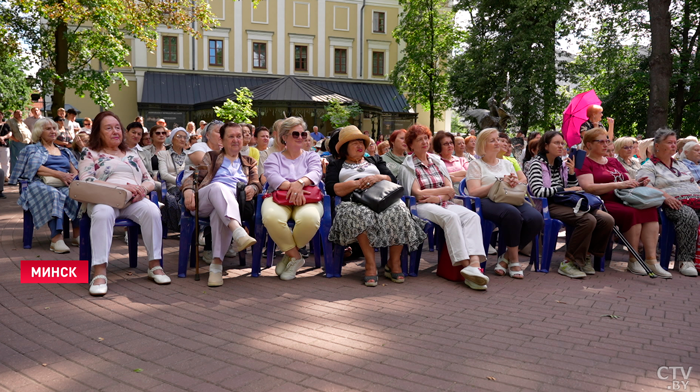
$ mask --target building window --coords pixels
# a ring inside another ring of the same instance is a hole
[[[335,73],[342,74],[347,74],[347,49],[335,49]]]
[[[223,66],[223,40],[219,40],[209,39],[209,65]]]
[[[163,63],[178,63],[177,52],[177,37],[173,36],[163,36],[163,52],[162,50],[163,58]]]
[[[372,74],[375,76],[384,76],[384,52],[372,52]]]
[[[377,11],[373,12],[373,32],[376,33],[386,33],[386,22],[385,24],[386,17],[386,13],[384,12],[375,12]]]
[[[266,43],[261,43],[253,42],[253,67],[259,69],[266,69]]]
[[[295,71],[308,71],[307,46],[295,46]]]

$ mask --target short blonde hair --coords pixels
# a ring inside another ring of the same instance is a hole
[[[599,128],[594,128],[585,132],[583,138],[583,145],[587,151],[588,149],[589,151],[588,145],[589,143],[593,143],[599,136],[607,137],[607,131],[603,128],[597,127]]]
[[[58,129],[57,123],[50,118],[45,117],[36,121],[32,130],[32,134],[31,139],[33,143],[37,143],[40,139],[45,127],[47,123]]]
[[[476,140],[476,154],[480,156],[485,156],[485,146],[489,137],[495,133],[497,136],[499,132],[497,128],[487,128],[478,133]]]
[[[289,135],[292,128],[301,125],[303,129],[303,131],[307,131],[307,125],[304,120],[300,117],[288,117],[281,122],[279,126],[278,133],[278,138],[284,145],[284,141],[283,137]]]
[[[614,145],[615,153],[619,155],[620,150],[624,147],[627,146],[633,145],[637,142],[636,138],[630,137],[620,137],[614,141]]]
[[[595,114],[603,112],[603,108],[599,105],[594,105],[589,105],[586,112],[587,116],[589,119]]]

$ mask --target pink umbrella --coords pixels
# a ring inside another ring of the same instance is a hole
[[[568,145],[571,146],[581,143],[580,129],[583,123],[588,120],[587,110],[590,105],[600,105],[601,103],[594,90],[589,90],[574,97],[566,109],[563,114],[563,118],[562,133]]]

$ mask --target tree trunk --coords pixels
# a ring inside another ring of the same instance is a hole
[[[684,110],[687,105],[686,98],[686,90],[687,86],[686,77],[689,76],[690,64],[690,60],[692,53],[694,42],[690,43],[690,39],[691,19],[690,1],[686,0],[684,6],[684,11],[682,23],[682,37],[680,57],[680,65],[678,71],[678,80],[675,87],[675,98],[673,124],[673,129],[677,131],[680,136],[683,119]]]
[[[651,37],[651,44],[652,50],[650,60],[650,92],[646,135],[651,138],[658,128],[668,127],[668,112],[670,93],[670,84],[672,72],[671,44],[670,40],[671,18],[669,11],[671,0],[648,0],[648,6],[650,15]]]
[[[66,86],[63,78],[68,72],[68,44],[65,38],[65,35],[67,31],[67,24],[62,22],[56,27],[55,35],[56,74],[59,76],[54,81],[52,101],[52,116],[57,116],[57,110],[65,106],[65,94]]]

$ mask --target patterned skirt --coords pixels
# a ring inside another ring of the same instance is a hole
[[[164,201],[165,206],[162,217],[163,221],[166,225],[167,229],[173,232],[180,232],[180,215],[181,213],[179,203],[181,195],[180,188],[174,187],[167,191],[166,197]]]
[[[409,210],[402,201],[398,201],[382,212],[376,213],[362,204],[346,201],[336,207],[336,213],[329,235],[329,241],[345,246],[358,241],[357,237],[366,231],[371,246],[377,248],[399,245],[408,245],[410,251],[417,249],[427,237],[423,230],[424,222],[411,214]]]

